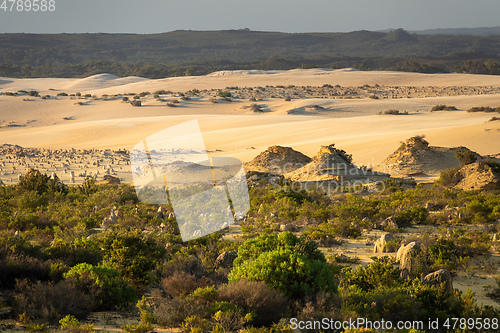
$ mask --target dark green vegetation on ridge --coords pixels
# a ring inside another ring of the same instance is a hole
[[[0,34],[0,76],[11,77],[82,77],[104,72],[124,77],[133,75],[151,78],[185,75],[199,75],[225,69],[257,69],[270,70],[318,67],[345,68],[352,67],[364,70],[393,70],[419,72],[454,72],[500,74],[500,36],[415,35],[400,29],[388,33],[382,32],[359,31],[347,33],[297,33],[259,32],[243,29],[223,31],[176,31],[159,34],[140,35],[134,34]]]

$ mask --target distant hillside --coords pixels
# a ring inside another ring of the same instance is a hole
[[[479,36],[483,36],[500,35],[500,26],[495,27],[490,27],[468,28],[457,28],[435,29],[431,29],[416,31],[411,32],[421,35],[460,35]]]
[[[202,74],[213,70],[230,69],[287,69],[299,67],[355,67],[359,69],[387,69],[424,72],[457,71],[497,74],[483,63],[489,59],[498,60],[500,52],[500,36],[450,36],[411,34],[401,29],[389,32],[358,31],[346,33],[298,33],[258,32],[244,29],[225,31],[176,31],[159,34],[140,35],[136,34],[0,34],[0,76],[55,76],[70,77],[90,75],[105,72],[120,76],[137,75],[151,78],[183,74]],[[464,67],[464,61],[477,60],[479,64],[470,64]]]

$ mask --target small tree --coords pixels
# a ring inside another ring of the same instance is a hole
[[[282,292],[290,298],[299,298],[316,293],[320,291],[336,292],[336,282],[323,254],[318,250],[315,242],[302,239],[290,233],[286,232],[279,235],[262,235],[241,245],[238,252],[239,256],[234,262],[234,266],[228,277],[230,281],[237,281],[243,279],[250,281],[263,281],[272,288]]]
[[[37,191],[41,195],[46,189],[46,185],[49,178],[47,175],[42,175],[38,170],[30,169],[26,175],[20,177],[20,180],[18,184],[19,187],[28,190],[32,190]]]

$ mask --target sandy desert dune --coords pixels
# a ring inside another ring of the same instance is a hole
[[[194,119],[198,119],[207,150],[214,155],[237,157],[246,163],[268,147],[274,145],[288,146],[312,157],[321,145],[334,144],[352,154],[356,164],[375,165],[381,162],[399,146],[400,142],[414,135],[426,135],[426,139],[434,145],[447,147],[464,146],[483,155],[500,153],[500,121],[487,122],[497,113],[467,113],[467,109],[477,106],[500,107],[500,78],[496,76],[460,74],[428,74],[389,72],[364,72],[351,69],[334,70],[324,69],[282,71],[224,71],[198,77],[184,77],[153,80],[135,77],[119,78],[105,73],[82,79],[20,79],[0,78],[0,92],[11,92],[37,90],[42,96],[51,95],[46,99],[20,94],[16,96],[0,95],[0,144],[13,144],[25,147],[60,149],[130,149],[138,142],[160,130]],[[141,98],[142,107],[134,107],[122,101],[123,94],[138,94],[145,91],[153,93],[164,89],[159,100],[150,95]],[[215,104],[211,100],[221,90],[231,91],[232,96],[258,97],[255,103],[244,97],[231,98],[232,102],[218,100]],[[428,112],[436,104],[455,105],[458,111]],[[408,111],[410,115],[376,115],[388,109]],[[62,92],[69,94],[89,94],[95,98],[56,96]],[[16,176],[10,169],[10,174],[0,176],[8,184]],[[254,103],[258,104],[264,112],[253,112],[247,107]],[[119,175],[124,180],[130,180],[123,165]],[[166,103],[175,99],[179,101],[176,107],[168,107]],[[180,93],[184,93],[191,99],[182,101]],[[379,99],[368,98],[372,95],[379,95]],[[292,96],[291,101],[286,101],[284,96]],[[46,168],[47,172],[60,171]],[[195,89],[196,94],[188,95]]]

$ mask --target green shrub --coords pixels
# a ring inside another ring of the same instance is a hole
[[[475,163],[477,159],[476,154],[471,151],[467,150],[468,151],[460,152],[456,153],[456,157],[460,162],[462,166],[470,164]]]
[[[241,279],[252,281],[263,281],[270,286],[275,289],[282,292],[287,296],[291,298],[300,298],[308,295],[312,295],[320,291],[336,292],[336,285],[333,275],[325,261],[314,259],[310,259],[306,256],[290,249],[281,248],[260,254],[255,260],[243,262],[235,265],[229,274],[229,281],[237,281]]]
[[[256,259],[263,253],[272,251],[278,249],[287,249],[304,256],[308,259],[317,260],[324,262],[326,262],[324,255],[317,249],[317,245],[315,242],[306,240],[298,237],[288,232],[283,232],[278,235],[274,234],[262,234],[255,238],[245,241],[238,249],[238,257],[234,260],[234,265],[239,265]]]
[[[231,92],[225,91],[221,91],[216,95],[223,98],[230,98],[232,96]]]
[[[102,252],[96,243],[85,238],[76,238],[73,243],[68,243],[62,240],[56,240],[50,247],[46,248],[45,252],[49,257],[49,258],[62,260],[69,266],[73,266],[80,263],[86,263],[96,265],[102,260]]]
[[[40,195],[48,191],[51,192],[57,192],[66,193],[68,189],[65,185],[60,182],[57,176],[53,178],[45,174],[42,174],[39,170],[30,169],[25,175],[20,177],[19,183],[16,185],[20,188],[29,191],[34,191]]]
[[[67,315],[59,321],[60,326],[61,324],[61,329],[66,330],[70,329],[74,327],[78,327],[80,326],[80,322],[74,316],[70,315]]]
[[[457,185],[463,178],[463,176],[459,173],[460,167],[455,167],[457,168],[453,168],[442,170],[440,173],[440,177],[436,180],[436,184],[443,185],[441,186],[451,187]]]
[[[105,234],[100,241],[102,250],[104,254],[104,261],[105,265],[116,269],[125,277],[137,284],[146,284],[151,283],[148,272],[159,267],[162,259],[165,259],[166,250],[151,238],[143,236],[142,232],[138,231],[111,231]]]
[[[389,109],[389,110],[379,112],[378,115],[407,115],[409,114],[408,111],[401,112],[398,110],[393,109]]]
[[[364,291],[370,291],[380,287],[388,287],[401,284],[400,270],[394,266],[394,259],[385,256],[380,258],[373,257],[371,258],[374,262],[364,267],[360,266],[354,270],[350,267],[346,267],[343,271],[344,276],[340,285],[344,287],[355,286]]]
[[[238,257],[234,262],[234,266],[228,277],[230,281],[237,281],[241,279],[252,281],[263,281],[270,286],[293,298],[299,298],[322,290],[329,291],[336,291],[336,286],[332,273],[329,269],[324,256],[318,249],[315,242],[302,239],[290,233],[286,232],[278,235],[267,235],[263,234],[242,244],[238,250]]]
[[[441,104],[442,105],[437,105],[431,108],[431,112],[436,111],[440,111],[444,110],[449,111],[457,110],[458,109],[454,106],[449,106]]]
[[[454,254],[456,246],[454,241],[442,237],[437,240],[437,242],[429,247],[429,255],[431,260],[438,264],[449,264],[454,258]]]
[[[397,213],[394,217],[399,227],[406,227],[412,224],[425,224],[427,221],[429,215],[427,209],[421,206],[414,206],[412,207]]]
[[[85,263],[81,263],[71,268],[68,272],[63,275],[66,281],[73,283],[81,290],[85,293],[91,295],[95,300],[97,308],[101,310],[113,310],[119,307],[128,305],[136,300],[135,290],[130,283],[123,279],[118,271],[114,269],[101,266],[96,266]]]
[[[467,112],[471,113],[476,112],[494,112],[495,110],[495,109],[488,106],[489,107],[473,107],[467,110]]]
[[[57,96],[68,96],[68,94],[64,92],[60,92],[62,93],[58,93]]]
[[[138,301],[137,306],[139,310],[140,314],[140,324],[131,324],[120,327],[127,332],[142,333],[151,332],[155,330],[152,325],[154,321],[154,316],[145,296],[143,296],[141,300]]]

